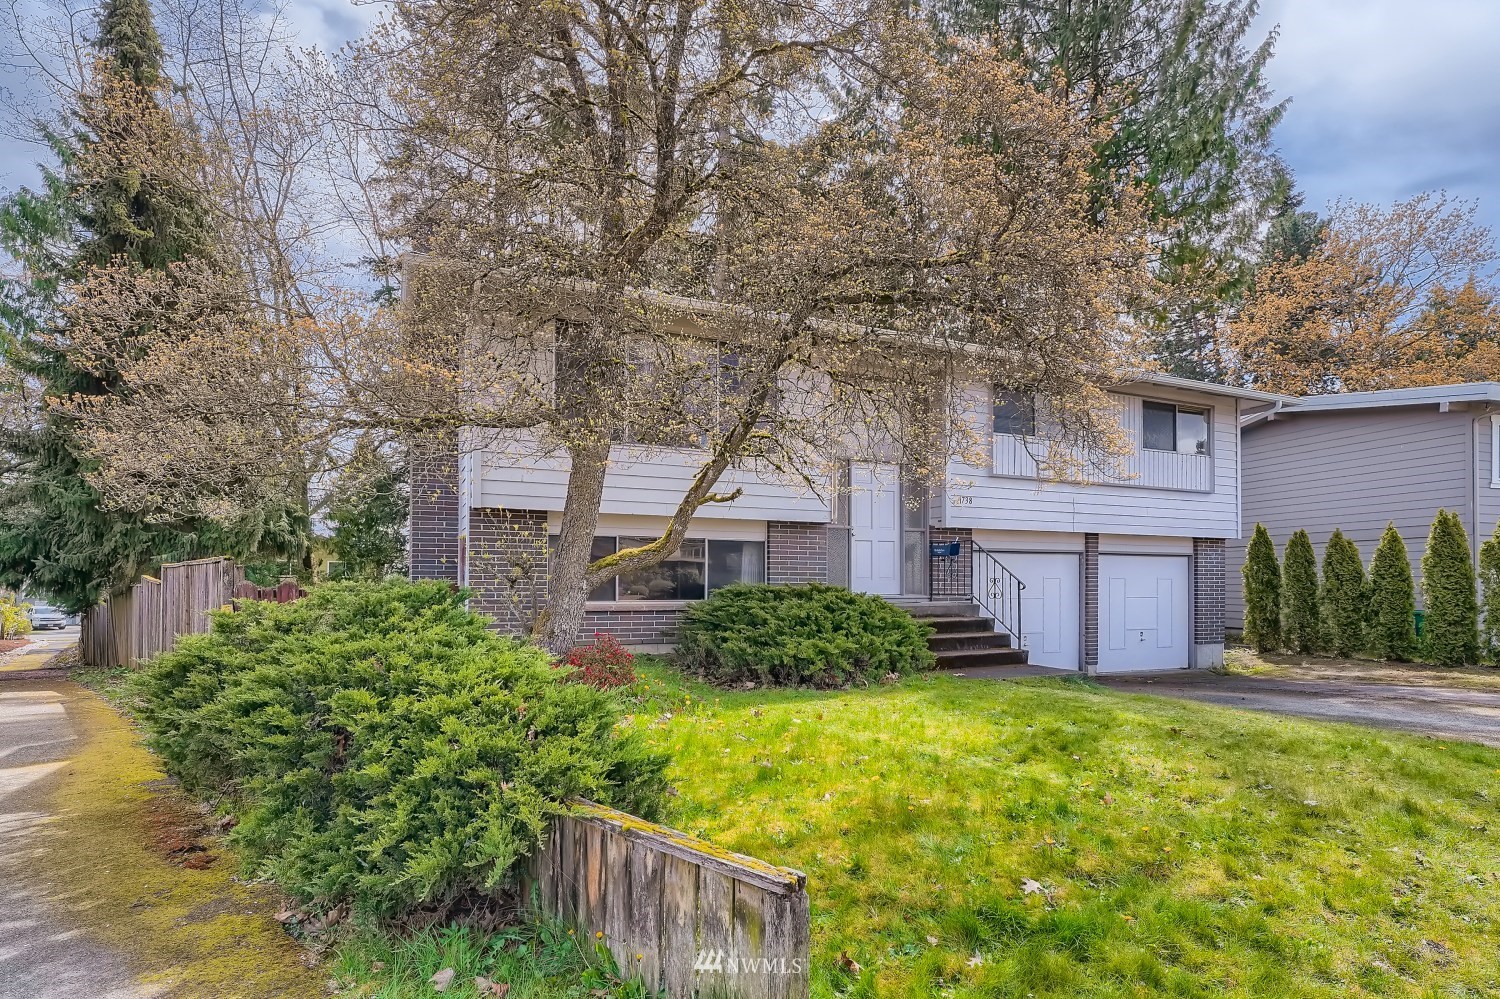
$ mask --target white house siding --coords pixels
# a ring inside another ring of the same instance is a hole
[[[1239,533],[1239,433],[1236,401],[1165,390],[1142,397],[1211,409],[1212,422],[1212,454],[1196,465],[1212,468],[1211,491],[1166,486],[1164,482],[1182,483],[1174,459],[1198,456],[1162,455],[1175,468],[1153,472],[1157,485],[1152,485],[1148,476],[1111,483],[1077,484],[1039,481],[1032,477],[1003,474],[956,460],[949,464],[949,482],[939,510],[934,511],[934,523],[945,527],[1025,531],[1221,538],[1233,538]],[[975,420],[988,419],[988,399],[974,395]],[[1127,412],[1139,413],[1139,396],[1122,397]],[[1124,420],[1125,428],[1138,438],[1138,420]],[[1139,452],[1131,462],[1140,469]]]
[[[672,515],[705,457],[703,453],[685,449],[647,449],[635,446],[614,447],[601,505],[601,514],[663,517]],[[513,455],[493,448],[466,464],[474,480],[466,492],[475,507],[562,511],[566,492],[569,463],[565,456],[538,457],[533,448],[519,447]],[[742,486],[745,494],[731,503],[713,505],[716,518],[814,523],[826,523],[831,519],[827,495],[820,496],[804,484],[791,483],[774,473],[730,469],[714,489],[721,494]]]
[[[1242,626],[1244,612],[1241,571],[1246,546],[1257,522],[1265,524],[1280,554],[1292,532],[1307,529],[1319,558],[1331,532],[1339,528],[1357,544],[1367,565],[1388,522],[1394,522],[1407,546],[1415,578],[1420,582],[1420,560],[1433,517],[1440,507],[1458,511],[1472,524],[1471,450],[1476,448],[1472,412],[1441,412],[1435,407],[1386,409],[1286,415],[1244,429],[1243,536],[1229,545],[1227,569],[1227,621],[1233,629]],[[1483,474],[1488,483],[1488,457]]]

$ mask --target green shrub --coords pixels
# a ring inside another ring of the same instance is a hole
[[[1481,606],[1482,612],[1481,653],[1492,662],[1500,658],[1500,523],[1497,523],[1494,534],[1480,545],[1478,568]]]
[[[1363,564],[1358,547],[1337,528],[1330,537],[1325,550],[1322,566],[1322,588],[1321,601],[1328,645],[1336,655],[1348,657],[1359,653],[1365,649],[1365,618],[1369,600]]]
[[[1282,639],[1288,649],[1303,654],[1315,652],[1321,647],[1321,615],[1318,588],[1317,560],[1307,532],[1300,529],[1292,534],[1285,548],[1282,567]]]
[[[531,849],[563,800],[577,794],[652,818],[665,793],[665,759],[649,751],[639,736],[616,728],[622,710],[612,694],[567,681],[543,650],[489,633],[445,583],[328,583],[294,604],[250,603],[237,613],[217,613],[211,634],[188,638],[146,666],[135,685],[152,744],[185,787],[225,798],[240,820],[232,835],[253,865],[293,896],[320,909],[349,901],[360,911],[391,917],[422,907],[443,909],[476,894],[506,887],[514,863]]]
[[[1247,557],[1242,573],[1246,611],[1245,616],[1244,639],[1259,652],[1272,652],[1280,647],[1281,601],[1281,573],[1273,542],[1264,526],[1258,522],[1247,550]]]
[[[1414,656],[1417,646],[1414,618],[1414,585],[1406,545],[1394,525],[1390,523],[1384,532],[1372,559],[1370,574],[1370,602],[1368,614],[1370,652],[1380,658],[1407,662]]]
[[[1423,591],[1426,604],[1425,633],[1423,640],[1423,654],[1428,660],[1441,665],[1459,665],[1477,663],[1479,659],[1478,603],[1475,570],[1465,529],[1457,513],[1440,509],[1433,523],[1422,561]]]
[[[754,681],[772,685],[831,687],[855,680],[876,680],[890,673],[904,674],[933,666],[935,661],[926,644],[931,629],[918,623],[909,613],[878,597],[855,593],[840,587],[813,583],[800,585],[737,584],[717,591],[707,600],[691,605],[684,618],[678,649],[679,661],[712,681],[723,683]]]

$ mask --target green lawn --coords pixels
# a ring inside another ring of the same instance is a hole
[[[1481,747],[1114,693],[1075,681],[978,682],[931,676],[855,692],[713,691],[652,663],[634,721],[675,758],[672,823],[724,846],[807,871],[813,911],[814,995],[942,996],[1495,996],[1500,990],[1500,752]],[[864,969],[857,974],[838,966],[844,951]]]

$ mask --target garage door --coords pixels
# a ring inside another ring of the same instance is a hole
[[[1190,560],[1184,556],[1100,555],[1100,672],[1180,668],[1189,666],[1190,602]]]
[[[1025,584],[1021,602],[1022,645],[1029,650],[1029,661],[1034,664],[1073,669],[1079,668],[1081,620],[1079,556],[1071,554],[996,552],[996,558]]]

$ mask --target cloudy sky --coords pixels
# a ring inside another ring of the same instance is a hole
[[[1479,201],[1481,219],[1500,232],[1500,3],[1495,0],[1263,0],[1257,38],[1280,24],[1277,52],[1267,71],[1273,89],[1292,101],[1276,139],[1308,197],[1308,207],[1319,209],[1338,196],[1385,204],[1428,189],[1444,188],[1456,196]]]
[[[1340,196],[1384,204],[1434,187],[1479,202],[1482,220],[1500,231],[1500,0],[1264,0],[1255,40],[1279,24],[1280,36],[1268,76],[1276,93],[1293,101],[1276,139],[1314,209]],[[372,17],[375,5],[343,0],[292,0],[290,15],[303,42],[336,45],[358,33]],[[36,150],[6,142],[0,146],[0,188],[12,188],[33,178]],[[18,97],[20,80],[0,64],[0,86],[11,88],[0,100]]]

